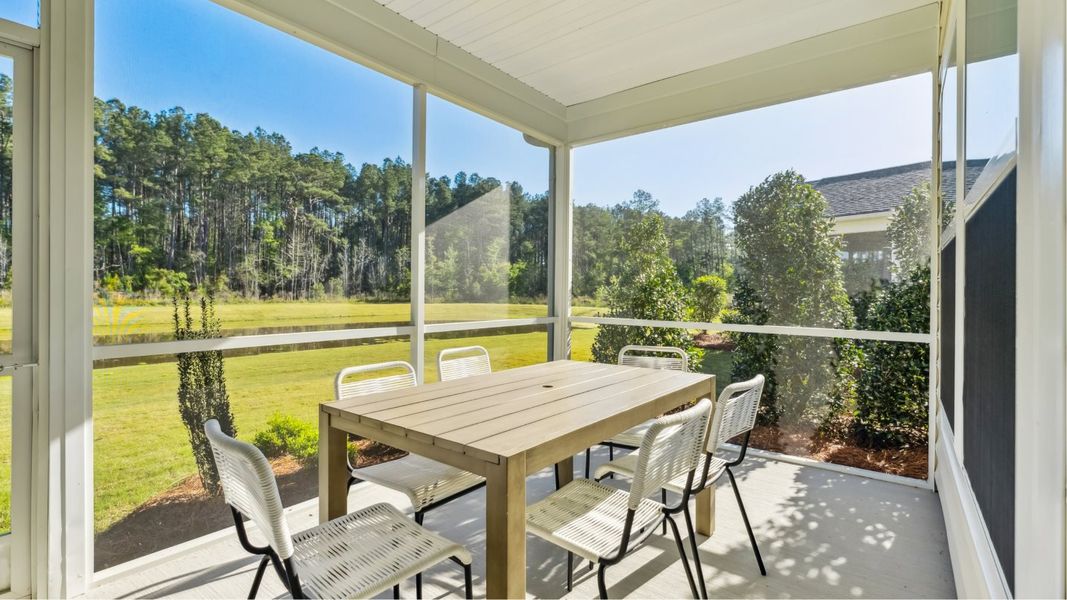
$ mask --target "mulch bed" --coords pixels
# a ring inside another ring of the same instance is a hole
[[[751,447],[842,465],[908,477],[923,479],[927,478],[928,454],[926,447],[886,449],[873,449],[861,447],[847,440],[834,439],[819,435],[810,428],[781,426],[760,426],[753,430],[750,442]]]
[[[198,476],[194,475],[186,478],[161,494],[148,501],[95,537],[95,569],[100,570],[230,527],[233,523],[231,512],[220,496],[210,496],[202,487]],[[304,463],[287,456],[271,460],[283,504],[288,507],[318,496],[317,464],[314,460]],[[365,440],[353,442],[358,449],[356,467],[364,467],[402,457],[405,453],[394,448]]]

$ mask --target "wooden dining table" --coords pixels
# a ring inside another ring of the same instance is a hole
[[[354,434],[485,476],[486,584],[489,598],[523,598],[526,590],[526,478],[546,468],[558,464],[559,486],[572,480],[574,455],[637,424],[694,400],[715,397],[715,379],[713,375],[561,360],[489,374],[320,404],[319,477],[319,514],[322,522],[347,513],[347,436]],[[696,496],[697,531],[710,536],[714,527],[714,488],[710,488]]]

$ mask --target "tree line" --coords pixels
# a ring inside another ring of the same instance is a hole
[[[227,127],[206,113],[190,114],[179,107],[155,113],[115,100],[95,100],[95,277],[100,290],[154,298],[205,286],[248,299],[309,299],[338,297],[404,300],[409,294],[411,165],[399,157],[353,166],[340,153],[327,150],[296,151],[283,135],[260,129],[245,133]],[[520,184],[460,171],[453,176],[427,176],[427,292],[431,298],[458,301],[519,301],[544,299],[548,288],[548,191],[526,191]],[[656,208],[656,200],[641,190],[632,199],[610,207],[580,205],[575,207],[575,295],[594,298],[626,259],[620,242],[635,216]],[[704,200],[683,217],[664,217],[671,244],[670,252],[685,282],[722,269],[728,260],[726,211],[721,199]]]

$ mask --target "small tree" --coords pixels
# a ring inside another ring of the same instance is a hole
[[[688,306],[688,294],[669,256],[669,243],[665,234],[663,217],[653,210],[633,224],[624,238],[624,254],[628,259],[621,274],[613,278],[605,293],[609,317],[677,321],[685,320]],[[592,349],[596,362],[615,363],[622,347],[629,344],[671,346],[687,349],[693,363],[698,362],[700,351],[692,346],[692,339],[687,331],[680,329],[602,325],[598,330]]]
[[[727,302],[727,281],[718,275],[704,275],[694,279],[691,297],[692,301],[691,311],[695,319],[704,322],[713,322],[719,317]]]
[[[207,351],[190,353],[179,353],[177,357],[179,384],[177,397],[180,416],[187,430],[194,458],[202,484],[205,490],[214,495],[220,492],[219,479],[209,444],[203,429],[203,424],[210,419],[217,419],[223,432],[231,436],[237,435],[226,386],[224,358],[221,351]],[[173,320],[176,340],[209,339],[220,336],[220,323],[215,314],[214,293],[210,291],[200,301],[199,331],[195,327],[189,294],[173,296]]]
[[[846,329],[853,324],[852,310],[844,287],[839,256],[840,240],[832,234],[833,221],[826,218],[827,201],[796,172],[786,171],[772,175],[740,197],[734,205],[737,258],[736,288],[733,309],[727,318],[730,322],[759,325],[792,325]],[[736,344],[733,380],[746,379],[760,373],[768,377],[760,413],[762,423],[776,423],[782,416],[792,423],[807,418],[821,423],[831,406],[849,401],[853,391],[852,364],[854,349],[848,342],[824,338],[733,333],[730,337]]]

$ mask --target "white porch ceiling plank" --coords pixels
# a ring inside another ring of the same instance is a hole
[[[870,10],[861,3],[849,3],[843,7],[834,2],[820,2],[819,6],[811,5],[805,11],[798,3],[789,11],[783,10],[780,18],[749,22],[727,31],[707,44],[706,54],[698,54],[687,48],[672,45],[664,33],[684,38],[698,36],[708,25],[703,19],[692,19],[666,32],[660,31],[643,37],[639,48],[613,64],[610,58],[611,47],[585,56],[574,62],[574,73],[584,71],[586,75],[576,81],[573,88],[558,92],[567,98],[582,101],[594,99],[583,95],[583,90],[594,89],[620,91],[643,85],[661,73],[671,77],[703,68],[713,56],[723,59],[720,63],[752,54],[753,46],[751,40],[766,39],[780,39],[784,45],[845,28],[858,22],[865,22]],[[523,79],[535,88],[544,90],[543,73],[529,76]],[[743,6],[733,5],[720,13],[735,13],[757,3],[747,3]],[[665,63],[672,65],[675,72],[664,73],[661,66]],[[768,7],[778,4],[775,0],[762,0],[762,4]],[[801,21],[815,19],[812,24],[797,26]],[[652,52],[656,48],[663,48],[658,52]]]
[[[592,100],[838,30],[931,4],[936,0],[789,0],[674,0],[670,3],[657,0],[588,0],[581,2],[558,0],[408,0],[378,0],[382,5],[492,66],[567,106]]]
[[[932,70],[936,64],[938,4],[928,5],[724,63],[568,107],[568,138],[574,145],[582,145],[849,88]]]

